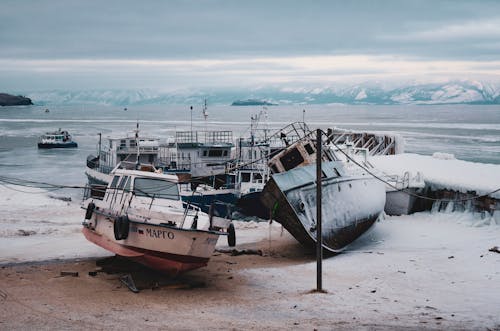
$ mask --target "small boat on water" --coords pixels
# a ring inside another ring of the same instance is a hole
[[[323,246],[327,251],[338,252],[342,250],[371,227],[383,211],[386,197],[384,184],[358,168],[349,167],[345,162],[339,160],[330,148],[323,149],[322,164],[322,228]],[[316,163],[315,133],[311,131],[307,136],[291,145],[270,159],[269,166],[273,173],[263,190],[260,201],[270,210],[271,217],[280,223],[300,242],[306,246],[314,246],[316,242]]]
[[[227,234],[229,246],[234,246],[235,240],[234,227],[230,220],[217,217],[203,212],[197,207],[185,203],[181,200],[177,175],[116,168],[112,173],[112,179],[101,198],[89,198],[84,202],[86,210],[85,219],[83,223],[83,233],[88,240],[118,255],[125,257],[172,276],[191,270],[205,266],[214,251],[219,236]]]
[[[41,136],[38,141],[38,149],[64,148],[75,148],[79,145],[74,141],[72,139],[71,135],[66,131],[58,129],[58,131],[48,132]]]

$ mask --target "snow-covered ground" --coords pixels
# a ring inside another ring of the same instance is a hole
[[[355,326],[356,320],[396,327],[407,325],[422,327],[441,327],[462,325],[466,329],[484,327],[496,328],[500,325],[498,310],[500,303],[500,254],[488,250],[495,246],[500,246],[500,224],[482,219],[480,214],[464,213],[436,213],[424,212],[407,216],[387,217],[377,222],[373,228],[351,245],[341,254],[325,259],[323,266],[323,286],[329,293],[322,295],[310,296],[303,295],[315,287],[316,265],[310,251],[303,249],[277,222],[236,222],[237,248],[264,248],[264,253],[273,256],[272,262],[256,268],[251,261],[245,268],[244,257],[240,257],[234,278],[243,279],[254,288],[258,314],[272,314],[264,325],[289,319],[321,324],[328,320],[352,320]],[[50,193],[34,189],[25,189],[0,186],[0,264],[84,257],[100,257],[112,254],[84,240],[80,230],[84,213],[78,202],[65,202],[49,197]],[[303,257],[291,263],[286,256],[289,249]],[[228,248],[223,237],[217,245],[221,248]],[[250,320],[262,319],[248,312]]]

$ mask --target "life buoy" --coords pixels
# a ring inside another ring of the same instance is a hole
[[[115,240],[121,240],[120,231],[120,224],[119,224],[121,220],[120,218],[115,218],[114,221],[113,227]]]
[[[120,227],[120,231],[121,239],[127,239],[129,234],[129,219],[127,215],[119,217],[121,218]]]
[[[124,215],[126,216],[121,216],[115,219],[113,227],[115,239],[118,240],[128,239],[129,229],[129,220],[128,216]]]
[[[85,219],[90,220],[92,218],[93,212],[95,208],[95,204],[92,202],[90,202],[87,207],[85,217]]]
[[[228,234],[228,244],[230,247],[234,247],[236,244],[236,236],[235,229],[233,223],[230,223],[227,230]]]

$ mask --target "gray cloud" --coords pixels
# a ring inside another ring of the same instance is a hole
[[[296,55],[328,54],[406,54],[439,57],[461,56],[445,45],[441,47],[432,37],[442,35],[438,39],[459,43],[456,37],[448,38],[446,29],[454,26],[466,30],[468,23],[476,21],[481,26],[481,20],[493,20],[500,11],[500,3],[496,1],[471,2],[451,1],[424,1],[412,2],[390,1],[216,1],[60,1],[47,0],[29,2],[8,0],[3,2],[0,14],[0,44],[7,46],[0,49],[0,56],[18,58],[193,58],[269,55],[284,55],[292,52]],[[481,30],[477,29],[470,37],[481,39]]]
[[[417,61],[488,61],[488,66],[499,69],[492,61],[499,60],[500,46],[500,2],[494,0],[474,1],[394,1],[326,1],[232,1],[228,0],[176,1],[100,1],[52,0],[30,1],[2,0],[0,14],[0,87],[23,82],[31,73],[33,78],[43,79],[57,86],[66,79],[73,79],[72,84],[87,84],[87,78],[99,76],[110,84],[152,80],[172,84],[170,76],[180,78],[189,86],[189,75],[199,76],[205,73],[214,75],[220,80],[238,80],[237,76],[230,79],[217,74],[216,69],[230,75],[241,74],[250,79],[248,72],[277,75],[276,80],[303,75],[309,77],[325,74],[291,67],[289,63],[250,62],[255,58],[284,58],[289,57],[347,55],[393,56]],[[102,61],[139,60],[222,60],[217,66],[212,65],[209,70],[183,63],[183,68],[166,67],[148,68],[145,74],[140,75],[141,65],[106,66],[56,61],[73,59]],[[352,75],[382,73],[386,70],[360,66],[360,69],[353,68],[329,70],[326,74]],[[42,66],[37,66],[13,60],[50,60],[55,62]],[[114,75],[122,80],[104,76]],[[286,74],[287,69],[294,71]]]

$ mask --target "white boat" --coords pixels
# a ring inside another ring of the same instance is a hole
[[[38,143],[38,148],[41,149],[64,148],[75,148],[79,145],[74,141],[72,139],[71,135],[66,131],[59,129],[53,132],[48,132],[44,134],[39,138]]]
[[[325,148],[322,153],[322,216],[322,225],[323,248],[332,252],[339,252],[365,232],[373,225],[383,211],[385,200],[385,188],[383,184],[361,169],[347,166],[345,162],[339,159],[331,149]],[[314,247],[317,237],[316,214],[316,137],[314,132],[310,132],[303,138],[290,145],[284,150],[270,159],[269,165],[273,174],[262,192],[261,201],[268,208],[270,216],[285,227],[297,240],[306,246]]]
[[[235,240],[234,227],[229,220],[216,217],[203,212],[197,207],[187,205],[181,201],[177,176],[152,172],[123,169],[117,168],[112,172],[113,178],[108,185],[102,199],[90,198],[85,201],[86,214],[83,224],[83,233],[88,240],[116,254],[133,260],[172,276],[207,265],[220,235],[228,235],[229,244],[234,246]]]
[[[384,210],[387,215],[407,215],[412,213],[415,211],[417,199],[417,195],[425,188],[425,183],[424,178],[421,172],[417,172],[414,176],[411,172],[407,171],[402,176],[394,175],[386,175],[383,178],[391,185],[386,185],[386,202]]]
[[[159,138],[149,137],[139,137],[138,134],[131,136],[127,136],[115,138],[107,138],[104,144],[101,143],[101,136],[99,133],[99,146],[97,156],[91,155],[87,156],[87,161],[85,173],[90,184],[94,184],[107,185],[110,181],[112,177],[110,173],[121,161],[130,162],[135,162],[139,164],[158,164],[159,160],[159,154],[160,142]]]

